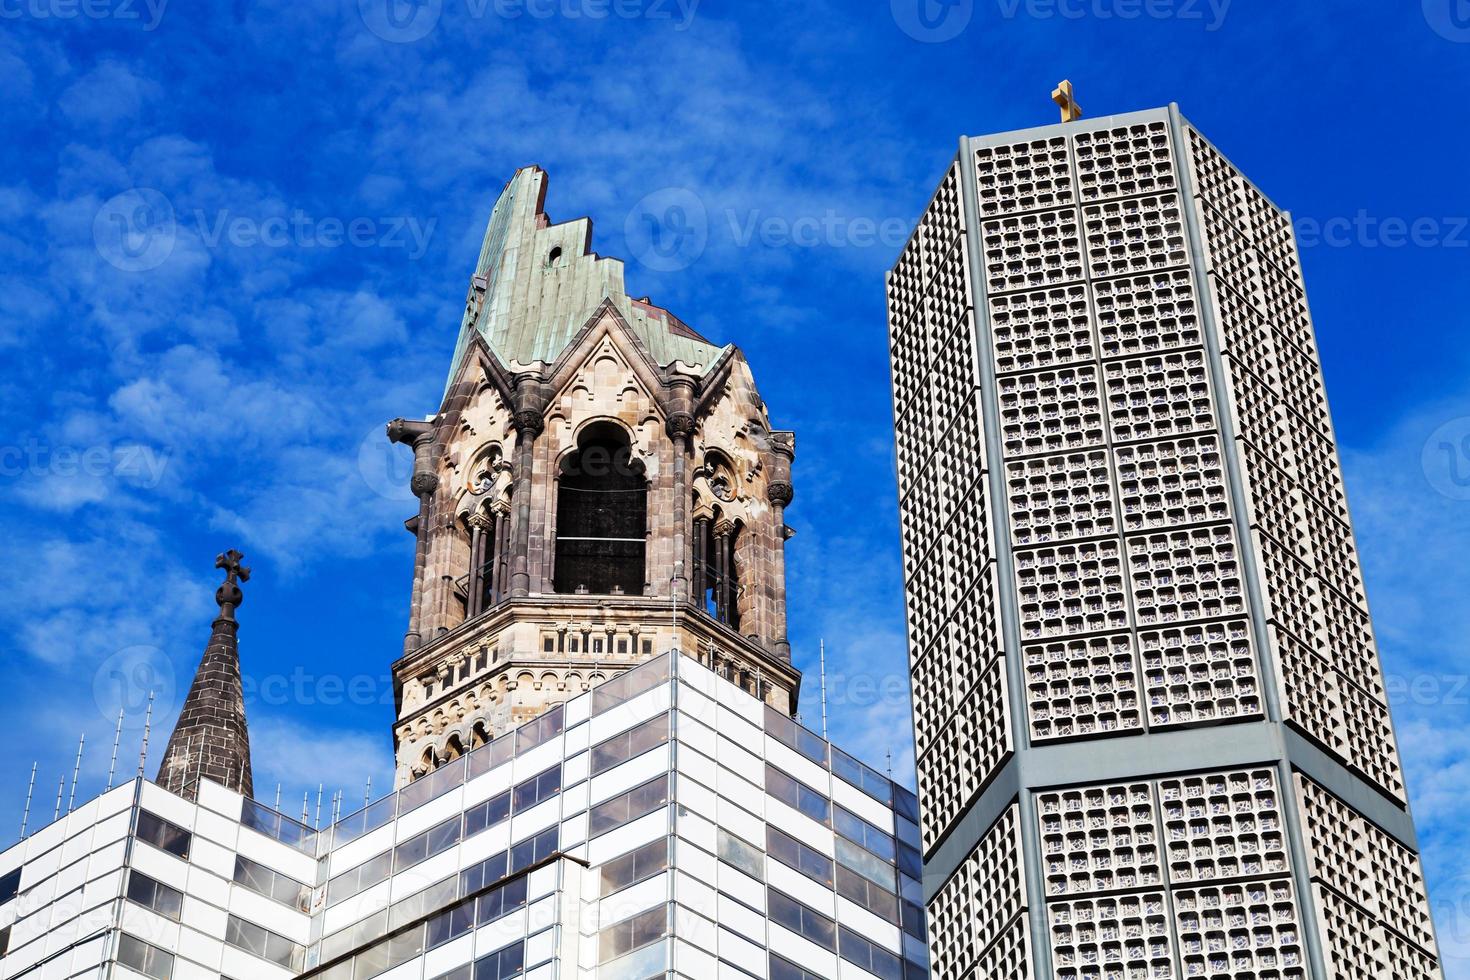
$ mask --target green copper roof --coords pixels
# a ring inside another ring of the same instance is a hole
[[[475,271],[475,283],[484,293],[468,302],[448,381],[452,386],[475,331],[510,368],[539,362],[553,363],[605,298],[612,301],[661,367],[680,361],[697,371],[713,363],[723,349],[707,342],[670,313],[648,301],[630,298],[625,292],[622,260],[597,256],[589,250],[591,225],[586,217],[553,226],[543,211],[547,174],[534,167],[519,170],[500,195],[489,220]]]

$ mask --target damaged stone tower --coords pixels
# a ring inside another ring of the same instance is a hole
[[[679,649],[788,715],[795,710],[799,680],[786,638],[783,511],[791,499],[792,433],[773,431],[748,365],[737,347],[712,345],[663,307],[625,293],[622,261],[590,252],[590,219],[553,224],[543,209],[548,176],[535,167],[518,171],[495,204],[473,276],[446,389],[438,412],[421,421],[395,420],[388,437],[414,450],[412,486],[421,508],[407,526],[417,539],[410,622],[402,659],[395,665],[397,777],[400,786],[603,680],[669,649]]]

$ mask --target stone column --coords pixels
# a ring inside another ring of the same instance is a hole
[[[716,618],[723,623],[730,623],[730,604],[734,596],[732,578],[732,543],[734,527],[731,522],[722,520],[714,527],[714,536],[717,584],[716,591]]]
[[[428,421],[412,421],[398,418],[388,424],[387,433],[391,443],[411,445],[414,453],[414,463],[410,486],[412,491],[419,501],[419,513],[405,525],[416,535],[415,561],[410,610],[410,621],[404,644],[405,654],[417,649],[422,643],[421,629],[432,499],[440,481],[435,471],[433,455],[434,424]]]
[[[492,601],[498,604],[505,595],[507,572],[509,511],[508,505],[498,501],[493,510],[494,518],[493,560],[492,573]]]
[[[767,486],[767,497],[772,505],[775,540],[775,551],[771,565],[770,597],[772,602],[771,619],[771,646],[774,652],[785,661],[790,662],[791,654],[787,625],[784,545],[791,532],[784,522],[784,511],[793,499],[794,491],[791,481],[791,470],[794,459],[794,435],[789,432],[771,432],[772,477]]]
[[[485,570],[487,549],[487,536],[493,534],[493,524],[486,516],[477,513],[469,518],[470,538],[470,564],[467,587],[466,618],[472,618],[484,611]]]
[[[546,399],[541,376],[531,371],[516,375],[513,419],[512,423],[518,434],[512,476],[510,564],[510,596],[525,597],[530,592],[529,536],[531,520],[531,493],[534,464],[535,440],[544,429],[544,415]]]
[[[669,574],[681,581],[671,583],[671,588],[683,587],[686,599],[693,595],[693,554],[688,515],[690,496],[688,472],[688,459],[696,423],[693,414],[697,380],[689,375],[671,373],[667,379],[666,430],[673,444],[673,539],[672,552],[674,565]]]
[[[691,598],[700,611],[705,611],[705,594],[707,586],[707,566],[709,558],[705,550],[709,518],[703,516],[695,519],[693,531],[693,549],[691,577]]]

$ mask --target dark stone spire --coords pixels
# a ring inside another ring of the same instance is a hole
[[[221,611],[212,626],[212,633],[170,739],[157,778],[158,785],[186,799],[196,799],[200,778],[212,780],[248,797],[254,794],[237,641],[238,624],[233,614],[243,600],[240,583],[249,580],[250,570],[241,565],[242,553],[232,549],[216,558],[216,567],[226,570],[226,578],[214,596]]]

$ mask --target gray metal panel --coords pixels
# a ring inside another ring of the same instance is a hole
[[[1110,115],[1084,118],[1073,122],[1059,123],[1007,132],[966,138],[965,142],[970,153],[977,148],[989,147],[1076,134],[1106,128],[1121,127],[1148,122],[1167,121],[1170,109],[1166,107]]]

